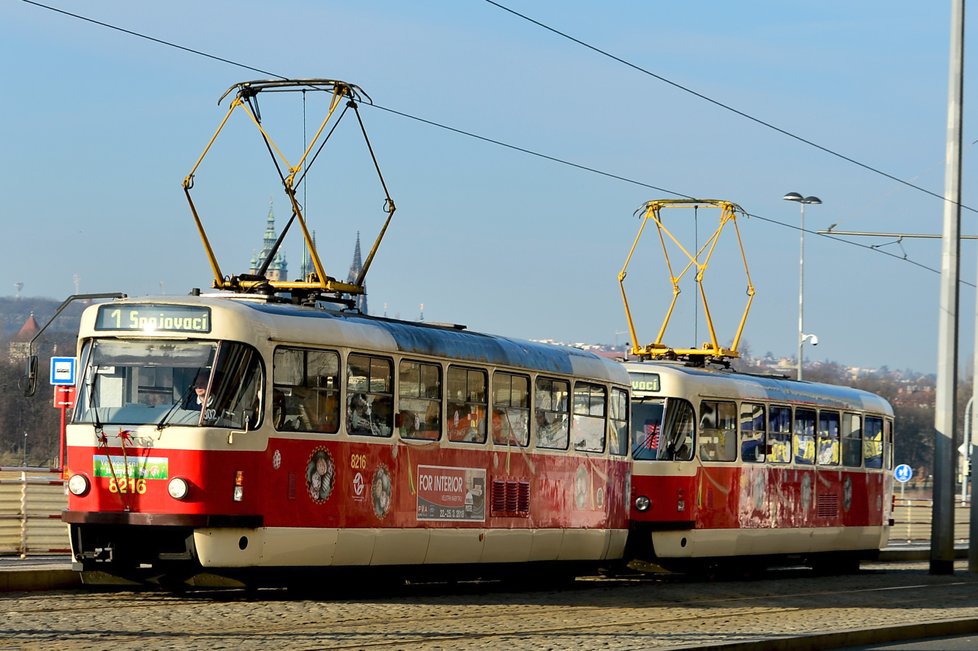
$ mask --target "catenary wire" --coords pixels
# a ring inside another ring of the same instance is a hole
[[[689,195],[545,154],[406,113],[368,102],[363,104],[392,114],[451,132],[567,166],[682,198],[696,199]],[[281,75],[232,60],[90,18],[31,0],[22,0],[24,3],[139,38],[223,63],[280,79],[288,79]],[[936,274],[941,271],[905,257],[898,256],[875,247],[834,236],[805,230],[805,232],[823,237],[900,260]],[[798,226],[747,212],[743,214],[763,221],[797,231],[803,230]],[[612,58],[616,58],[571,37],[566,37]],[[909,183],[882,173],[889,178],[932,194]],[[526,17],[496,3],[487,1],[521,17]],[[976,288],[973,283],[959,279],[959,283]],[[548,30],[565,35],[537,22]],[[641,69],[623,60],[626,65]],[[785,131],[786,135],[801,139]],[[663,79],[667,83],[677,85],[668,80]],[[719,103],[704,96],[710,102]],[[745,114],[748,118],[758,121]]]
[[[25,3],[110,29],[160,44],[224,63],[281,79],[287,79],[280,75],[204,52],[160,39],[90,18],[31,0],[21,0]]]
[[[864,163],[791,132],[710,97],[628,61],[518,12],[492,0],[484,0],[489,4],[606,57],[730,112],[838,158],[906,186],[947,202],[956,203],[941,195],[872,166]],[[964,204],[958,204],[961,208],[978,213],[978,209],[972,208]]]
[[[375,104],[371,104],[372,107],[384,111],[458,134],[554,162],[639,186],[687,199],[696,199],[691,196],[647,183],[552,156],[477,134],[398,111],[390,108]]]

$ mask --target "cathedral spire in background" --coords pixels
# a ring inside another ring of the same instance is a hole
[[[362,261],[360,241],[360,234],[358,230],[356,238],[356,242],[353,259],[347,278],[347,283],[354,283],[358,277],[362,269]],[[354,297],[354,307],[358,309],[362,314],[368,314],[367,298],[366,293],[366,287],[364,284],[364,293]]]
[[[249,273],[255,274],[272,251],[277,239],[272,201],[270,200],[262,248],[258,255],[251,258]],[[288,279],[286,258],[284,252],[280,250],[273,259],[266,272],[266,278],[270,281],[284,281]]]

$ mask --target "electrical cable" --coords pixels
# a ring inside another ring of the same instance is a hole
[[[730,112],[843,160],[906,186],[947,202],[956,203],[941,195],[833,150],[756,117],[648,70],[531,18],[492,0],[484,0],[489,4],[615,61]],[[962,208],[974,212],[978,210],[963,204],[957,204]]]
[[[499,146],[561,164],[578,169],[654,190],[667,194],[689,199],[695,199],[695,197],[653,185],[640,181],[573,162],[507,143],[460,129],[405,113],[376,104],[365,104],[368,106],[432,126]]]
[[[369,102],[363,104],[392,114],[461,135],[588,172],[682,198],[691,199],[695,197],[616,174],[608,172],[460,129]],[[836,153],[729,107],[596,48],[505,7],[491,0],[485,0],[491,4],[622,63],[736,113],[837,156],[891,179],[942,199],[941,196]],[[66,11],[32,0],[20,0],[25,3],[34,6],[162,45],[283,80],[287,77],[252,66],[214,55]],[[844,239],[840,237],[806,230],[806,232],[895,258],[936,274],[940,274],[939,270],[917,262],[905,256],[901,257],[875,247]],[[801,227],[745,212],[746,216],[798,231]],[[959,283],[972,287],[977,286],[973,283],[959,279]],[[961,207],[974,212],[978,211],[962,204]]]
[[[32,0],[21,0],[25,3],[110,29],[170,47],[178,49],[200,56],[284,80],[288,78],[280,75],[197,50],[143,34],[73,13]]]

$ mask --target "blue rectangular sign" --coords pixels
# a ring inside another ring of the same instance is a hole
[[[75,385],[76,363],[76,359],[73,357],[52,357],[50,369],[50,383],[53,385]]]

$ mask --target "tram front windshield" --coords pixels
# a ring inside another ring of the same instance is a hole
[[[100,425],[128,425],[155,424],[161,427],[172,425],[209,426],[254,429],[261,419],[260,395],[263,384],[262,364],[255,349],[240,343],[199,341],[163,342],[156,340],[93,340],[85,344],[82,354],[82,372],[73,422]]]
[[[641,398],[632,396],[632,455],[635,460],[687,460],[692,459],[694,428],[694,417],[692,406],[685,400],[674,398]]]

